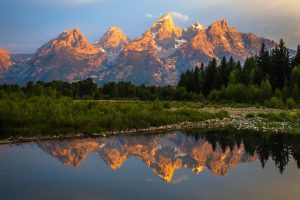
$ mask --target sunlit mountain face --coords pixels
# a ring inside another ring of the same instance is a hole
[[[170,183],[173,181],[174,173],[182,168],[188,169],[198,176],[204,170],[208,170],[216,176],[225,176],[239,165],[254,162],[259,160],[263,167],[269,159],[273,159],[280,172],[282,172],[292,156],[298,163],[298,167],[300,167],[300,159],[299,144],[299,139],[287,139],[280,136],[272,136],[267,139],[263,139],[254,134],[235,135],[235,134],[228,135],[211,133],[201,134],[196,133],[186,134],[179,132],[175,132],[164,135],[121,136],[106,138],[95,138],[75,140],[38,142],[37,145],[43,150],[56,158],[65,165],[71,167],[80,167],[90,153],[94,153],[105,162],[111,170],[119,170],[129,157],[134,157],[139,159],[164,181]]]
[[[274,41],[256,35],[252,33],[243,33],[231,26],[227,20],[218,20],[214,22],[207,28],[200,23],[196,22],[186,28],[182,28],[176,25],[171,14],[167,13],[156,20],[140,37],[129,39],[120,28],[113,26],[106,33],[93,43],[89,43],[85,36],[78,29],[66,30],[39,48],[34,55],[10,55],[10,53],[4,50],[0,50],[0,82],[9,83],[26,83],[29,81],[45,81],[60,80],[72,82],[88,78],[92,78],[98,83],[104,83],[112,81],[128,81],[138,84],[175,85],[178,81],[180,74],[188,69],[194,68],[202,63],[207,64],[212,58],[216,58],[219,62],[224,56],[229,59],[231,57],[242,62],[249,56],[255,56],[259,50],[262,43],[265,43],[267,49],[269,50],[275,47],[276,43]]]

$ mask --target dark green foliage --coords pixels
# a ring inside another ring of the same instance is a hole
[[[296,66],[295,66],[292,71],[291,75],[291,79],[292,95],[293,97],[296,102],[300,103],[300,65]]]
[[[300,45],[298,45],[297,50],[297,52],[294,58],[293,57],[292,65],[293,67],[299,65],[300,65]]]
[[[300,62],[300,45],[297,54],[291,63],[289,52],[282,39],[279,43],[270,53],[266,48],[264,43],[262,43],[261,48],[257,56],[247,58],[242,68],[240,61],[237,62],[231,57],[228,62],[224,56],[218,67],[215,58],[206,66],[202,66],[199,70],[204,72],[197,77],[197,81],[194,80],[192,75],[185,73],[180,78],[189,79],[189,83],[182,80],[180,80],[180,86],[185,88],[191,92],[197,92],[192,89],[195,83],[197,88],[203,88],[199,91],[210,100],[220,102],[233,102],[264,105],[271,107],[285,107],[285,104],[290,104],[286,107],[297,106],[292,102],[300,103],[300,64],[298,67],[296,63]],[[188,73],[194,72],[189,70]],[[287,99],[289,99],[289,103],[287,103]]]
[[[260,85],[261,81],[262,81],[262,77],[263,77],[258,68],[257,62],[255,58],[251,57],[246,59],[242,72],[242,83],[246,85],[252,84],[256,85]]]
[[[272,51],[271,54],[271,60],[270,79],[271,83],[274,90],[277,88],[283,89],[285,83],[289,78],[291,70],[289,53],[282,39],[279,43]]]
[[[208,95],[211,90],[215,88],[216,84],[215,85],[217,70],[217,62],[215,58],[213,58],[213,59],[206,67],[205,71],[205,75],[203,85],[203,93],[204,95]]]
[[[221,77],[222,85],[227,86],[229,79],[230,71],[231,71],[228,64],[225,56],[224,56],[219,67],[219,73]]]
[[[157,99],[151,102],[131,101],[98,101],[74,100],[65,97],[57,99],[46,97],[34,97],[27,99],[20,98],[13,100],[10,97],[0,100],[0,131],[0,136],[22,135],[57,134],[61,134],[78,132],[85,133],[91,133],[103,131],[135,129],[140,128],[145,128],[170,124],[188,121],[193,122],[202,121],[208,119],[228,117],[228,113],[224,111],[213,113],[202,111],[196,108],[182,106],[175,103],[163,103]]]
[[[265,46],[265,43],[262,43],[261,48],[258,55],[257,55],[256,59],[258,68],[259,68],[259,73],[260,71],[261,78],[266,77],[268,75],[270,75],[271,66],[271,59],[268,51]]]

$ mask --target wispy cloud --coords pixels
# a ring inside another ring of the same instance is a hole
[[[179,20],[183,22],[187,22],[189,20],[189,16],[180,12],[173,11],[169,13],[174,17],[174,18]]]
[[[153,14],[145,13],[145,17],[149,18],[153,18],[155,16]]]

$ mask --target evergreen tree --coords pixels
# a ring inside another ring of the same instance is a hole
[[[187,72],[181,74],[180,79],[178,85],[180,87],[187,87]]]
[[[278,88],[282,89],[287,79],[289,79],[289,75],[291,70],[290,66],[290,62],[289,53],[287,49],[283,40],[281,39],[278,45],[276,45],[275,49],[272,50],[271,61],[272,66],[270,76],[273,89],[274,91],[277,87]]]
[[[200,92],[201,94],[201,72],[199,67],[197,65],[196,68],[195,68],[193,77],[194,81],[194,89],[193,91],[199,94]]]
[[[225,56],[222,59],[221,64],[220,62],[219,70],[222,81],[222,85],[227,86],[229,80],[230,70],[230,69]]]
[[[296,65],[292,71],[291,76],[292,93],[293,97],[296,102],[300,102],[300,65],[297,66]]]
[[[219,90],[222,86],[223,85],[222,76],[220,71],[218,68],[217,73],[215,79],[214,88],[212,89],[218,89]]]
[[[236,63],[233,58],[234,57],[230,57],[228,64],[228,65],[230,72],[235,69],[236,65]]]
[[[244,65],[242,73],[242,83],[247,84],[245,85],[252,84],[257,84],[259,85],[261,81],[258,73],[257,64],[255,58],[251,57],[249,58],[247,58]]]
[[[217,62],[215,58],[213,58],[212,61],[210,61],[206,68],[205,73],[205,77],[203,85],[203,89],[202,90],[204,95],[208,95],[213,88],[214,90],[215,85],[215,81],[217,72]]]
[[[298,65],[300,65],[300,45],[298,45],[297,52],[295,56],[292,61],[292,66],[294,67]]]
[[[266,43],[262,43],[261,46],[261,48],[256,58],[257,62],[257,65],[261,74],[261,79],[264,80],[267,74],[270,74],[270,58],[269,51],[266,49],[265,44]]]
[[[187,87],[187,91],[190,92],[194,92],[195,90],[194,91],[195,87],[194,74],[194,72],[195,71],[192,70],[188,71],[187,77],[188,77]]]
[[[296,83],[293,87],[292,95],[294,100],[298,103],[300,103],[300,89]]]
[[[240,71],[242,71],[242,66],[240,61],[238,61],[236,65],[236,69]]]

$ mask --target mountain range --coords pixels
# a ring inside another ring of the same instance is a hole
[[[206,64],[214,57],[220,60],[224,56],[228,58],[231,57],[242,62],[248,57],[256,54],[259,50],[261,43],[265,43],[267,49],[271,49],[275,47],[276,43],[271,40],[257,36],[252,33],[244,33],[238,32],[236,28],[230,26],[227,20],[219,20],[213,23],[207,28],[198,22],[195,23],[189,27],[182,29],[174,23],[172,15],[167,13],[159,19],[142,35],[132,40],[125,35],[120,28],[113,26],[98,40],[91,44],[81,32],[77,29],[68,30],[63,32],[39,48],[35,54],[31,55],[11,55],[7,50],[0,50],[0,82],[5,83],[14,83],[23,84],[29,81],[44,81],[61,80],[71,82],[91,78],[100,84],[112,81],[130,81],[137,84],[172,85],[176,84],[181,73],[202,63]]]

